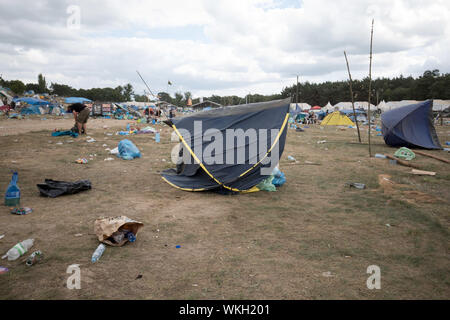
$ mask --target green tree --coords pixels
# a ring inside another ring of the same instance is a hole
[[[129,83],[123,87],[123,97],[125,101],[131,101],[131,97],[133,93],[133,88],[131,84]]]
[[[39,92],[37,93],[47,93],[47,87],[45,77],[41,74],[39,74],[38,77],[38,88]]]

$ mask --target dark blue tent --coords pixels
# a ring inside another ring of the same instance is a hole
[[[249,192],[258,191],[254,187],[270,175],[264,174],[260,169],[270,167],[271,161],[274,168],[283,154],[287,131],[287,124],[289,117],[289,106],[290,98],[282,100],[218,108],[164,121],[168,125],[172,127],[178,136],[182,144],[181,154],[187,155],[190,161],[177,165],[177,170],[169,169],[162,172],[162,178],[172,186],[187,191],[216,190],[220,192]],[[228,135],[228,131],[255,132],[253,137],[248,136],[236,142],[234,134]],[[209,161],[213,158],[205,157],[208,149],[214,153],[214,157],[220,157],[219,161]],[[217,137],[211,133],[213,129],[222,138],[216,141]],[[200,122],[201,127],[197,133],[195,128]],[[182,131],[186,132],[184,137]],[[266,135],[260,134],[264,131]]]
[[[433,118],[432,111],[433,103],[431,99],[423,102],[398,108],[382,113],[381,117],[382,125],[382,131],[386,144],[395,147],[400,147],[402,146],[411,148],[442,149],[437,136],[433,123]]]

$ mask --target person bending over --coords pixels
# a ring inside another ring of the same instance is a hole
[[[76,103],[69,106],[67,111],[73,113],[75,121],[75,126],[78,130],[79,135],[80,134],[86,134],[86,124],[88,120],[90,113],[90,109],[85,105],[80,103]]]

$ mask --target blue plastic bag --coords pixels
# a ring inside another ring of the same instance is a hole
[[[125,160],[131,160],[135,158],[140,158],[141,154],[139,150],[130,140],[126,139],[120,141],[118,147],[119,152],[117,156]]]
[[[277,187],[281,186],[286,182],[286,178],[284,173],[280,171],[278,167],[275,167],[275,168],[272,173],[272,174],[274,177],[272,181],[272,184]]]

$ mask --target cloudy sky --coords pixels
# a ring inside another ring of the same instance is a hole
[[[172,95],[177,91],[191,91],[195,97],[203,96],[256,93],[267,94],[278,93],[286,86],[295,83],[297,73],[301,81],[320,82],[330,80],[347,80],[347,74],[343,52],[347,51],[353,78],[362,78],[368,75],[368,59],[371,19],[375,20],[374,37],[373,77],[408,75],[419,76],[425,69],[438,69],[442,72],[450,72],[450,0],[357,0],[150,0],[20,0],[0,0],[0,73],[6,80],[19,79],[25,82],[37,82],[37,73],[43,73],[48,82],[65,83],[77,88],[113,87],[131,82],[137,94],[142,94],[145,88],[136,71],[140,72],[154,93],[168,90]],[[169,79],[174,85],[167,86]]]

